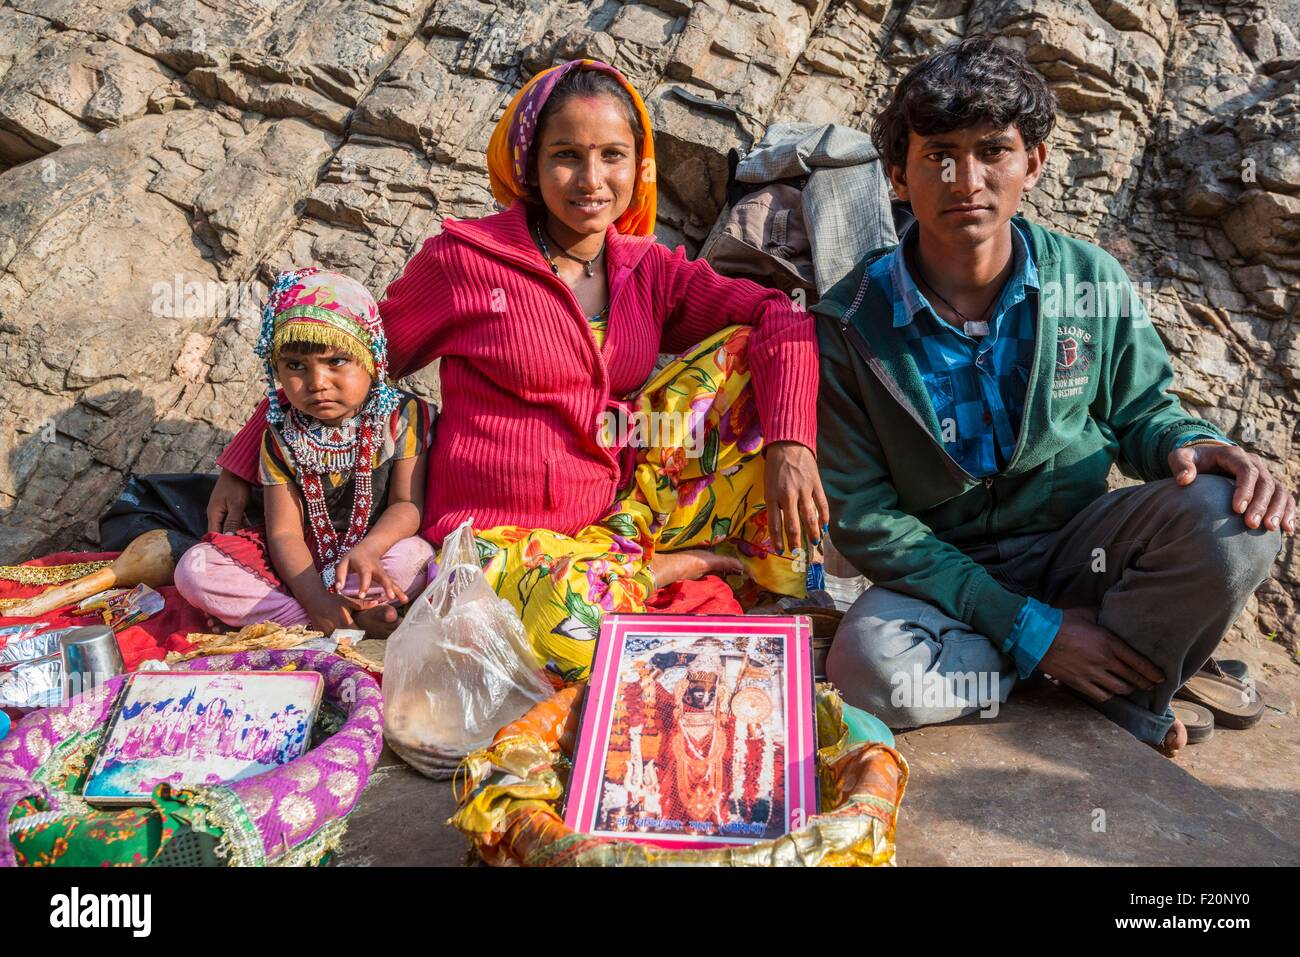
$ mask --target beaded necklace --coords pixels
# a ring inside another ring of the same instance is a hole
[[[297,479],[303,493],[307,511],[307,522],[315,539],[317,556],[322,566],[322,579],[327,589],[335,585],[337,563],[366,535],[373,501],[372,476],[374,442],[377,429],[373,417],[358,415],[337,426],[326,426],[306,416],[294,407],[287,409],[282,433],[294,458]],[[348,528],[341,542],[326,507],[322,475],[352,471],[354,480],[354,495]]]

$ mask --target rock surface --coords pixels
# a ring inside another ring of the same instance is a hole
[[[1046,176],[1027,202],[1031,216],[1104,245],[1129,267],[1173,356],[1183,400],[1300,485],[1300,86],[1300,2],[1161,0],[605,0],[268,0],[230,6],[182,0],[3,0],[0,26],[0,563],[59,547],[94,544],[95,521],[131,472],[207,470],[262,390],[252,352],[259,294],[278,268],[310,262],[348,272],[379,293],[446,216],[477,216],[493,210],[483,157],[492,124],[529,74],[560,59],[589,54],[616,64],[642,89],[656,123],[661,189],[660,238],[696,249],[722,206],[728,147],[748,147],[773,120],[837,121],[865,128],[894,81],[934,45],[979,30],[994,32],[1022,48],[1053,85],[1062,103]],[[1241,624],[1293,643],[1300,620],[1300,551],[1292,539]],[[412,387],[434,395],[437,375],[430,369]]]
[[[1082,865],[1199,866],[1259,866],[1300,864],[1300,847],[1288,833],[1285,809],[1294,805],[1295,791],[1277,785],[1285,776],[1285,766],[1273,765],[1272,790],[1206,784],[1203,773],[1189,774],[1185,766],[1202,745],[1189,747],[1173,762],[1140,742],[1077,699],[1050,685],[1014,695],[994,721],[973,717],[955,723],[909,731],[898,736],[898,749],[908,761],[912,783],[901,802],[898,832],[899,863],[906,866],[1078,866]],[[1215,739],[1255,733],[1216,730]],[[1283,827],[1268,818],[1267,810],[1277,816]]]

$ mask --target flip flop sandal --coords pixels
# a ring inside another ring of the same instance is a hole
[[[1249,676],[1249,670],[1246,662],[1236,659],[1223,659],[1209,658],[1201,668],[1201,672],[1216,676],[1232,678],[1245,683]]]
[[[1233,678],[1200,672],[1192,677],[1186,684],[1175,693],[1175,698],[1201,705],[1213,714],[1216,724],[1222,727],[1241,730],[1251,727],[1262,718],[1265,708],[1264,704],[1253,687]]]
[[[1189,745],[1204,742],[1213,736],[1215,722],[1214,717],[1210,710],[1200,705],[1185,701],[1175,700],[1171,704],[1171,709],[1177,719],[1183,723],[1187,731]]]

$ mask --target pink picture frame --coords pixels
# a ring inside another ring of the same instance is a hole
[[[674,848],[713,848],[767,841],[801,828],[818,809],[811,624],[806,617],[655,615],[614,614],[604,618],[584,703],[564,817],[570,828],[596,837],[624,839]]]

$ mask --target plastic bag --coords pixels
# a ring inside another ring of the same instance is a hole
[[[496,595],[482,572],[471,523],[466,522],[446,537],[437,576],[411,606],[388,642],[384,665],[385,736],[395,752],[417,770],[431,777],[450,777],[463,756],[490,743],[497,729],[516,719],[554,692],[533,652],[520,618],[511,605]]]

